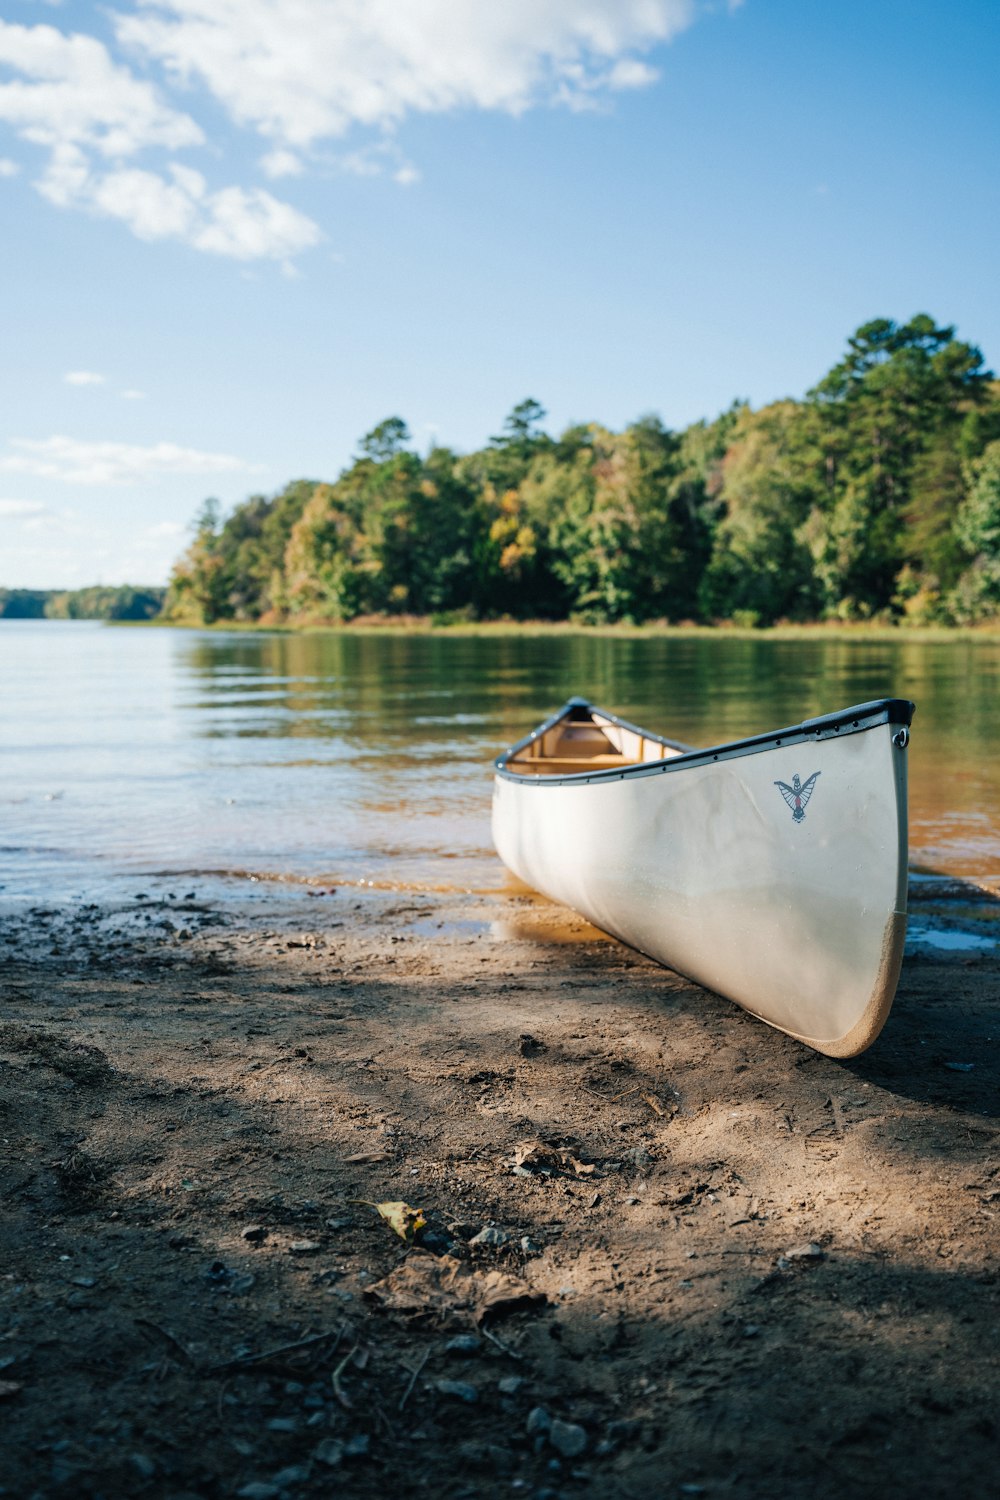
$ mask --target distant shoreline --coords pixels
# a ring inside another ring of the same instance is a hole
[[[428,616],[367,616],[351,621],[284,620],[271,622],[222,620],[208,624],[165,618],[161,614],[143,619],[0,614],[0,624],[30,620],[37,623],[92,623],[132,629],[169,628],[195,632],[300,635],[312,634],[498,638],[572,636],[618,639],[652,639],[827,640],[877,642],[913,641],[917,642],[1000,641],[1000,621],[994,620],[978,625],[914,625],[904,622],[806,622],[753,627],[724,622],[717,624],[651,622],[639,624],[536,620],[443,620]]]
[[[109,621],[105,623],[132,628],[170,628],[217,633],[316,634],[502,638],[509,637],[580,636],[625,639],[673,638],[677,639],[806,640],[951,642],[1000,640],[1000,623],[995,621],[979,626],[923,626],[856,623],[808,623],[753,627],[718,625],[649,623],[641,625],[579,623],[571,621],[456,621],[435,623],[431,617],[367,618],[356,622],[291,622],[220,621],[207,625],[157,618],[144,621]]]

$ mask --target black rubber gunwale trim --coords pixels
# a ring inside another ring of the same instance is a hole
[[[669,773],[808,742],[842,737],[886,724],[910,726],[916,706],[908,700],[892,699],[876,700],[805,721],[795,726],[703,749],[688,747],[635,725],[578,697],[574,697],[528,735],[512,746],[494,762],[495,773],[504,779],[526,785],[549,787],[564,784],[575,785],[610,782]],[[682,752],[663,761],[643,762],[621,769],[612,768],[552,775],[530,776],[508,769],[508,761],[577,709],[599,714],[607,721]]]

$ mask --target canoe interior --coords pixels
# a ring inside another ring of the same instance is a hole
[[[526,777],[573,774],[592,770],[622,768],[639,764],[657,762],[684,754],[689,748],[624,724],[587,705],[571,704],[557,720],[547,726],[506,760],[506,770]]]

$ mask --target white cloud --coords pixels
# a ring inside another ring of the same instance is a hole
[[[115,61],[101,42],[84,34],[67,36],[50,26],[24,27],[0,22],[0,62],[20,76],[0,84],[0,116],[26,140],[49,149],[50,159],[36,186],[45,198],[58,207],[81,209],[124,222],[138,238],[146,240],[179,239],[199,250],[240,260],[267,258],[283,260],[319,242],[319,227],[297,209],[260,190],[229,186],[211,192],[202,174],[174,161],[164,173],[123,163],[149,148],[173,150],[205,143],[204,133],[191,117],[170,107],[152,86]]]
[[[106,47],[95,38],[80,34],[67,36],[49,25],[22,26],[0,22],[0,62],[22,76],[0,85],[0,119],[14,126],[25,139],[53,148],[67,144],[89,147],[108,157],[121,158],[153,145],[173,149],[202,143],[205,135],[193,119],[164,103],[153,86],[113,61]]]
[[[362,143],[355,149],[327,158],[332,166],[341,172],[360,177],[379,177],[389,170],[395,182],[407,187],[420,180],[422,174],[405,157],[393,138],[389,135]]]
[[[0,518],[28,518],[38,516],[46,512],[47,508],[43,503],[17,499],[0,499]]]
[[[317,244],[322,236],[317,224],[292,206],[259,189],[247,190],[230,186],[205,198],[205,213],[201,224],[191,242],[198,249],[243,260],[270,258],[285,260],[290,256]]]
[[[340,170],[353,176],[370,177],[381,175],[384,170],[384,160],[387,142],[375,142],[364,146],[355,151],[346,153],[337,158],[337,165]]]
[[[131,401],[146,400],[146,393],[137,389],[129,388],[121,391],[120,395],[122,399]]]
[[[57,150],[38,185],[40,193],[57,206],[83,208],[97,215],[121,220],[142,240],[178,239],[199,250],[244,261],[262,258],[283,260],[318,243],[322,234],[313,220],[264,190],[230,187],[211,192],[203,176],[192,168],[172,163],[166,176],[140,167],[122,167],[107,171],[92,171],[82,152],[71,146]]]
[[[608,75],[608,86],[615,90],[623,90],[647,87],[657,81],[659,75],[656,69],[638,59],[632,58],[625,58],[614,64]]]
[[[260,167],[268,177],[274,179],[284,177],[301,175],[304,169],[301,159],[293,152],[286,149],[278,148],[266,154],[260,160]]]
[[[10,178],[16,175],[20,172],[20,166],[10,158],[0,157],[0,178]]]
[[[233,185],[211,189],[200,172],[166,155],[207,144],[205,132],[189,111],[199,105],[199,86],[240,126],[254,130],[270,144],[259,165],[271,180],[302,175],[308,154],[325,141],[359,132],[335,166],[364,175],[388,174],[403,187],[420,179],[394,142],[393,131],[407,116],[479,109],[519,114],[539,104],[586,108],[615,91],[648,87],[658,76],[643,56],[694,22],[697,0],[407,0],[134,0],[120,0],[122,10],[111,17],[118,49],[162,71],[160,84],[134,70],[95,36],[0,21],[0,120],[50,155],[37,187],[49,203],[121,221],[141,240],[177,240],[206,253],[244,261],[272,259],[282,264],[322,240],[320,228],[300,210],[260,189]],[[169,97],[169,90],[185,90],[183,110]],[[16,171],[18,164],[3,157],[0,176]],[[136,158],[155,152],[152,164]]]
[[[480,108],[519,113],[538,103],[579,101],[597,89],[644,86],[657,75],[632,56],[668,39],[694,21],[694,0],[505,0],[501,5],[467,0],[285,0],[141,0],[138,11],[116,17],[117,34],[122,44],[162,63],[180,85],[203,82],[236,121],[288,146],[304,148],[356,125],[389,128],[409,114]]]
[[[85,370],[67,372],[63,377],[64,382],[74,386],[98,386],[106,383],[106,377],[96,372]]]
[[[85,485],[139,483],[167,474],[213,474],[251,470],[253,466],[233,455],[200,451],[165,442],[144,446],[110,442],[90,442],[57,435],[43,440],[13,439],[8,446],[12,450],[0,456],[0,471],[30,474],[38,477]]]

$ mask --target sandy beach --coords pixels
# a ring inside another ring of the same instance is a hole
[[[948,956],[921,949],[908,961],[887,1031],[868,1055],[846,1064],[819,1056],[530,895],[469,896],[273,885],[263,900],[218,902],[177,880],[152,882],[115,906],[8,910],[1,923],[4,1231],[0,1262],[0,1413],[5,1431],[0,1494],[288,1499],[325,1495],[761,1497],[996,1494],[999,1172],[996,953]],[[373,1205],[408,1204],[425,1222],[401,1209],[405,1242]],[[923,889],[925,915],[946,891]]]

